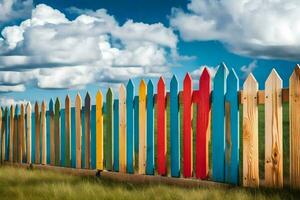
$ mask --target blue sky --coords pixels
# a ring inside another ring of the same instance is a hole
[[[300,18],[299,10],[300,4],[297,0],[266,1],[254,0],[250,2],[246,0],[237,1],[201,0],[184,1],[164,0],[110,0],[103,1],[87,0],[57,1],[50,0],[40,1],[0,0],[0,27],[1,31],[0,48],[0,104],[5,105],[22,101],[48,100],[57,96],[63,100],[66,94],[70,94],[73,99],[78,91],[84,96],[88,90],[94,98],[96,90],[100,89],[105,93],[108,87],[112,87],[117,94],[119,83],[125,83],[132,76],[137,88],[141,78],[152,79],[155,83],[162,74],[165,78],[168,86],[171,74],[176,74],[180,82],[188,71],[196,82],[204,66],[208,66],[213,76],[217,66],[224,61],[229,69],[233,67],[239,76],[241,85],[248,74],[252,71],[259,83],[260,89],[264,89],[264,82],[274,66],[283,81],[284,87],[288,87],[288,79],[293,69],[300,59]]]

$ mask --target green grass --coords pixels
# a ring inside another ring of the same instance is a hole
[[[190,200],[195,199],[224,199],[258,199],[296,199],[300,194],[295,192],[289,192],[288,190],[244,189],[246,188],[236,187],[231,189],[211,188],[182,188],[174,186],[170,186],[157,184],[143,185],[138,185],[127,183],[116,182],[105,180],[95,177],[82,177],[63,174],[55,172],[7,167],[2,167],[0,170],[0,199],[4,200],[7,199],[49,199],[53,200],[60,199],[76,199],[80,200],[97,199],[178,199],[186,199]]]

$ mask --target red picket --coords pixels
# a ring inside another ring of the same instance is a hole
[[[196,169],[195,175],[196,173],[196,178],[202,179],[206,179],[208,176],[208,169],[209,171],[208,164],[209,161],[208,156],[208,147],[210,135],[210,110],[211,106],[210,101],[210,76],[206,67],[203,71],[199,81],[199,92],[197,93],[198,97],[197,106],[197,114],[196,137]]]
[[[166,159],[166,108],[166,93],[165,84],[163,79],[162,76],[159,80],[157,87],[157,170],[159,175],[165,175],[167,174]]]
[[[186,178],[191,177],[193,172],[193,156],[192,151],[193,147],[192,143],[193,139],[192,124],[192,113],[193,115],[192,108],[192,95],[193,91],[192,86],[192,81],[191,77],[188,73],[185,77],[183,85],[183,95],[182,93],[183,101],[183,176]]]

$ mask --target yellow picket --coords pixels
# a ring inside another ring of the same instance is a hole
[[[122,83],[119,90],[119,123],[120,121],[119,128],[119,156],[120,160],[119,167],[120,172],[126,173],[126,90],[124,85]]]
[[[103,114],[102,110],[103,104],[103,96],[101,91],[99,90],[96,95],[96,169],[102,171],[103,169]]]

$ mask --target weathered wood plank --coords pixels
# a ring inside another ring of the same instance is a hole
[[[54,127],[54,106],[53,101],[54,100],[50,99],[49,106],[50,123],[49,126],[50,124],[50,163],[51,165],[55,165],[55,144]]]
[[[146,116],[146,104],[147,88],[146,84],[144,80],[141,80],[139,88],[139,164],[138,173],[141,174],[145,174],[146,160]]]
[[[283,188],[283,157],[282,134],[282,101],[281,97],[282,85],[282,81],[274,68],[265,83],[265,185],[268,187],[276,187]]]
[[[111,88],[109,88],[106,95],[106,130],[107,128],[106,133],[105,156],[105,166],[106,170],[111,171],[113,170],[113,123],[113,101],[114,97],[113,96],[113,92]]]
[[[15,110],[14,112],[14,107],[12,104],[10,108],[9,124],[9,161],[12,162],[13,162],[13,146],[14,130],[14,116]]]
[[[123,173],[126,173],[126,131],[126,90],[124,85],[122,83],[119,89],[119,155],[120,161],[119,166],[119,171]]]
[[[18,160],[18,148],[19,150],[18,145],[18,125],[19,127],[18,122],[19,110],[19,106],[17,105],[15,106],[14,121],[14,126],[13,143],[13,162],[17,162]]]
[[[210,136],[210,130],[211,120],[210,122],[211,106],[210,96],[211,88],[211,82],[210,75],[206,67],[202,73],[199,82],[199,87],[197,107],[197,114],[196,137],[196,171],[195,169],[196,178],[202,179],[206,179],[208,177],[209,167],[209,155],[208,151]]]
[[[103,114],[102,110],[103,104],[103,96],[101,91],[99,90],[96,95],[96,169],[101,171],[104,169],[103,164],[104,160],[103,151]]]
[[[28,164],[29,164],[33,163],[31,161],[32,154],[31,156],[31,144],[32,146],[31,139],[32,141],[31,136],[31,114],[32,116],[31,110],[31,106],[30,102],[28,102],[26,108],[26,116],[27,114],[26,121],[26,128],[27,134],[26,132],[27,136],[26,134],[27,139],[27,143],[26,147],[27,159],[26,159]]]
[[[134,109],[133,105],[134,101],[134,85],[131,79],[130,79],[127,84],[126,89],[126,136],[127,136],[126,140],[127,144],[126,143],[127,151],[126,149],[127,154],[126,161],[127,173],[134,173]]]
[[[179,87],[177,79],[178,78],[174,75],[171,80],[170,85],[170,137],[170,147],[171,167],[171,176],[174,177],[180,177],[180,137],[179,116],[179,100],[178,93]]]
[[[89,169],[90,167],[90,158],[91,154],[90,152],[91,148],[90,144],[91,134],[91,129],[90,125],[91,119],[90,120],[91,114],[91,99],[89,93],[87,92],[85,99],[85,104],[84,108],[85,112],[84,118],[85,117],[84,121],[85,123],[85,168]]]
[[[41,124],[41,142],[42,140],[41,149],[41,155],[42,159],[41,160],[41,164],[42,164],[46,165],[47,163],[47,157],[46,140],[46,103],[47,102],[43,101],[41,107],[41,114],[40,118]]]
[[[258,115],[257,98],[258,84],[253,75],[251,73],[244,83],[243,104],[243,185],[247,187],[259,187],[259,178],[258,159],[259,161],[258,152]]]
[[[300,106],[300,65],[296,65],[296,66],[290,78],[289,83],[290,90],[289,93],[290,102],[289,107],[290,133],[290,187],[294,189],[299,189],[300,187],[300,153],[299,149],[300,143],[300,112],[299,114]]]
[[[60,162],[61,140],[61,128],[60,111],[60,102],[59,98],[56,98],[55,104],[54,121],[54,129],[55,153],[55,164],[56,166],[60,166]]]
[[[134,153],[135,151],[134,166],[136,170],[138,166],[139,148],[139,96],[135,96],[134,99]]]
[[[82,103],[80,94],[78,93],[76,97],[75,104],[75,108],[76,132],[76,168],[81,168],[81,149],[82,143],[81,145],[82,131],[82,124],[81,113]]]
[[[120,162],[120,153],[119,148],[120,150],[119,130],[119,99],[114,99],[113,106],[113,169],[115,172],[119,172]]]
[[[19,121],[20,119],[19,126],[20,126],[19,135],[20,141],[18,141],[18,142],[20,146],[20,155],[18,156],[19,158],[19,163],[26,161],[26,142],[25,125],[25,109],[24,104],[21,104],[20,108],[20,112]]]
[[[90,148],[90,169],[96,169],[96,105],[91,105],[91,109],[90,124],[91,131]]]
[[[225,126],[226,130],[225,154],[225,182],[237,185],[239,182],[239,138],[240,140],[239,133],[239,116],[238,97],[239,81],[237,76],[233,68],[232,67],[227,78],[227,89],[225,99],[225,118],[226,122]]]
[[[4,120],[4,116],[3,118],[4,113],[2,112],[4,112],[2,108],[0,108],[0,133],[1,139],[0,137],[1,143],[1,147],[0,145],[1,151],[1,163],[3,163],[5,159],[4,160],[5,156],[5,133],[4,122],[5,124]]]
[[[154,108],[153,95],[154,91],[153,84],[151,80],[149,80],[147,86],[147,97],[146,101],[147,107],[147,134],[146,142],[147,140],[146,164],[146,174],[149,175],[154,175],[154,130]]]
[[[71,109],[71,166],[72,168],[76,168],[76,152],[77,148],[76,143],[76,114],[75,109],[77,108],[73,107]]]
[[[65,99],[65,165],[66,167],[70,167],[71,165],[71,100],[68,94]]]
[[[9,160],[9,140],[10,136],[9,131],[9,108],[7,107],[5,107],[4,112],[4,117],[3,121],[4,119],[3,123],[5,123],[4,128],[6,141],[5,142],[5,160]]]
[[[166,175],[167,171],[167,167],[166,156],[167,151],[166,124],[167,126],[166,117],[166,94],[165,83],[162,77],[160,77],[157,87],[157,138],[157,171],[159,175]]]
[[[40,143],[41,139],[40,141],[40,114],[38,102],[36,102],[35,105],[35,113],[34,111],[35,119],[35,127],[34,125],[35,129],[35,162],[33,163],[40,164],[40,145],[41,147]]]

